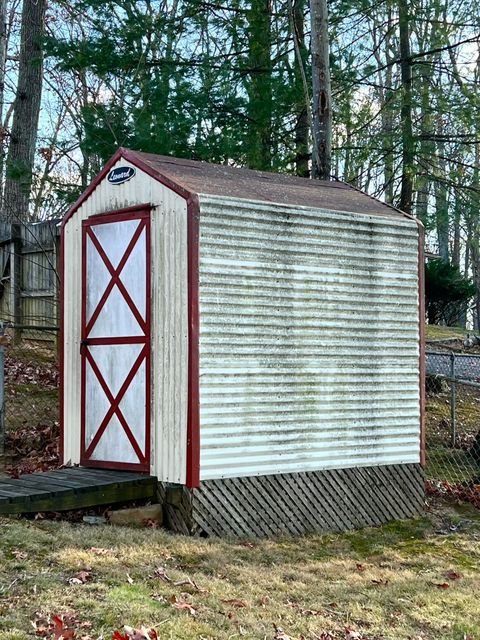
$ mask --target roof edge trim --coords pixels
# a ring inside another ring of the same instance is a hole
[[[183,198],[188,202],[194,194],[182,185],[172,180],[150,166],[137,155],[135,151],[130,150],[120,146],[107,162],[102,169],[94,178],[89,185],[70,208],[65,215],[61,223],[61,229],[63,229],[67,223],[81,206],[92,194],[120,158],[124,159],[132,164],[137,168],[148,174],[152,178],[160,182]]]
[[[406,225],[412,222],[412,228],[422,224],[417,218],[393,207],[388,206],[397,212],[399,216],[388,216],[385,214],[376,214],[367,212],[351,211],[344,209],[337,209],[333,210],[325,207],[317,207],[305,205],[295,205],[278,201],[271,201],[219,195],[199,192],[198,195],[200,201],[208,202],[209,200],[213,202],[222,200],[229,201],[233,203],[243,203],[253,205],[259,205],[263,208],[268,208],[269,205],[298,211],[315,212],[323,212],[336,215],[369,217],[375,220],[379,219],[386,222],[382,222],[382,224],[391,225],[396,223],[402,225]],[[360,193],[367,195],[364,191]],[[371,198],[376,201],[373,197]]]

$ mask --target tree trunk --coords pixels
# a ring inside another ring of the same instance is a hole
[[[438,116],[438,132],[440,140],[437,144],[436,173],[437,178],[434,185],[435,201],[435,215],[438,245],[439,254],[443,261],[448,262],[450,257],[449,246],[449,211],[447,190],[445,182],[446,178],[445,145],[441,139],[443,132],[442,121],[442,116]]]
[[[271,20],[271,0],[251,0],[250,8],[248,15],[249,29],[248,33],[249,39],[249,78],[247,89],[249,98],[248,105],[248,113],[247,162],[249,168],[267,170],[271,169],[272,129],[272,103]]]
[[[309,126],[308,119],[308,106],[305,100],[303,87],[302,70],[299,65],[305,63],[306,57],[304,13],[305,0],[296,0],[293,4],[293,26],[295,33],[293,34],[297,41],[298,51],[300,52],[301,60],[295,55],[295,82],[298,99],[295,110],[296,114],[295,135],[295,169],[296,175],[303,177],[309,177],[310,173],[308,164],[310,155],[308,145]]]
[[[432,136],[433,130],[431,112],[430,73],[430,66],[424,66],[420,72],[419,79],[421,86],[421,101],[420,124],[421,140],[419,144],[418,157],[419,170],[416,183],[416,215],[426,227],[428,224],[428,207],[430,192],[430,170],[429,166],[434,155],[435,149],[434,145],[430,139]]]
[[[5,131],[1,125],[3,122],[4,116],[5,94],[5,81],[7,45],[7,0],[0,0],[0,202],[2,198],[4,175],[4,167],[5,137]]]
[[[383,190],[385,201],[389,204],[393,204],[394,194],[394,155],[393,151],[394,145],[394,103],[395,92],[393,88],[393,59],[397,56],[393,53],[392,38],[394,23],[392,0],[385,0],[386,17],[380,11],[379,22],[375,21],[372,31],[373,43],[373,52],[378,68],[377,74],[378,84],[377,92],[380,105],[381,127],[381,139],[383,163]]]
[[[327,0],[310,0],[311,24],[312,83],[313,140],[312,167],[312,177],[319,179],[330,179],[331,169],[332,123],[332,103],[329,62],[328,13],[328,5]]]
[[[407,213],[411,213],[412,207],[415,150],[414,146],[412,116],[412,75],[409,38],[410,34],[408,6],[408,0],[399,0],[398,6],[399,10],[400,54],[401,79],[402,87],[401,112],[402,144],[402,170],[400,204],[400,208]]]
[[[43,64],[42,39],[45,27],[46,0],[24,0],[22,14],[18,80],[14,104],[13,119],[6,165],[6,176],[3,209],[4,220],[12,222],[26,220],[28,216],[28,209],[32,178],[42,89]]]
[[[461,204],[459,198],[455,198],[454,211],[454,220],[453,239],[453,243],[452,260],[451,258],[452,265],[460,269],[461,247]]]
[[[480,237],[479,218],[480,196],[480,146],[476,144],[474,154],[474,166],[472,180],[472,187],[471,210],[470,221],[472,232],[469,246],[472,272],[472,278],[476,288],[474,308],[474,327],[477,332],[480,328]],[[475,88],[478,89],[480,82],[480,49],[478,53],[476,72],[475,75]],[[474,121],[480,125],[480,106],[477,106],[474,116]]]

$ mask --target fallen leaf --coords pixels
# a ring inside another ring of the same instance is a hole
[[[345,634],[345,640],[362,640],[363,637],[361,633],[354,630],[348,627],[344,628]]]
[[[366,571],[365,570],[365,566],[364,565],[360,563],[356,563],[356,570],[360,572]]]
[[[258,603],[262,606],[263,606],[267,605],[270,601],[270,600],[269,596],[265,595],[261,597],[260,597],[258,601]]]
[[[134,582],[134,581],[128,573],[126,575],[127,581],[129,584],[133,584]]]
[[[24,560],[28,558],[28,554],[24,551],[18,550],[14,550],[13,549],[12,554],[17,560]]]
[[[142,523],[144,527],[152,529],[159,529],[161,526],[158,521],[157,521],[150,518],[143,520],[143,522]]]
[[[459,573],[453,570],[446,572],[446,577],[451,580],[457,580],[463,577],[462,576],[460,573]]]
[[[59,616],[53,615],[51,619],[52,620],[53,628],[54,640],[70,640],[76,637],[76,632],[72,629],[68,629],[63,618]]]
[[[234,599],[225,599],[221,601],[225,603],[225,604],[229,604],[231,606],[235,608],[243,608],[247,607],[247,603],[245,601],[238,599],[232,598]]]
[[[91,580],[91,576],[90,572],[86,571],[80,571],[68,580],[69,585],[79,585],[84,584],[89,581]]]
[[[290,636],[287,635],[281,627],[276,627],[274,624],[275,632],[274,639],[272,640],[291,640]]]
[[[143,626],[139,629],[137,629],[124,625],[125,633],[121,634],[118,630],[113,633],[112,640],[158,640],[158,636],[156,631],[152,628],[147,628]]]
[[[196,616],[197,611],[193,606],[186,602],[182,601],[178,601],[173,603],[172,604],[173,608],[180,610],[187,610],[192,616]]]
[[[440,589],[448,589],[450,585],[446,582],[442,582],[444,583],[433,583],[433,585]]]
[[[380,579],[372,579],[371,582],[376,585],[381,585],[385,586],[388,585],[389,581],[388,580]]]

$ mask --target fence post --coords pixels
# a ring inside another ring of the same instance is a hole
[[[4,472],[5,466],[5,413],[4,408],[5,404],[4,381],[4,346],[3,342],[4,330],[4,324],[0,320],[0,475]]]
[[[456,388],[455,353],[450,353],[450,368],[451,390],[450,406],[451,422],[451,446],[455,448],[456,442]]]

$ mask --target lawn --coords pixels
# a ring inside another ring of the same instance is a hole
[[[449,327],[437,325],[431,325],[425,324],[425,336],[427,340],[437,340],[457,338],[458,339],[463,339],[469,331],[459,327]]]
[[[23,640],[44,632],[49,615],[67,615],[78,638],[111,640],[113,631],[125,625],[155,627],[159,638],[197,640],[238,638],[275,640],[383,639],[480,640],[480,512],[465,507],[461,510],[432,510],[425,518],[350,533],[268,541],[237,541],[192,539],[170,535],[160,530],[81,525],[42,520],[0,519],[0,637],[4,640]]]

